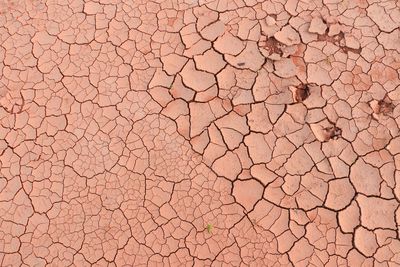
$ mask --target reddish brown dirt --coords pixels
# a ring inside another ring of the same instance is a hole
[[[400,266],[400,134],[400,2],[395,0],[380,1],[372,0],[107,0],[0,0],[0,266],[177,266]]]

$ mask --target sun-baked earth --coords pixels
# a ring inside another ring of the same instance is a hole
[[[0,0],[0,266],[175,266],[400,266],[400,104],[400,2],[395,0],[181,0]]]

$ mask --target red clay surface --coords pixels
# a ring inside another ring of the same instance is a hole
[[[0,0],[0,266],[353,266],[400,266],[400,134],[400,2],[395,0],[276,0],[272,1],[252,0],[97,0]]]

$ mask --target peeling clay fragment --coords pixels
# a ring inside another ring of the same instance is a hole
[[[288,46],[295,45],[300,43],[300,37],[298,33],[290,26],[289,25],[284,27],[280,30],[280,31],[274,34],[274,38],[278,41]]]
[[[316,33],[321,35],[326,33],[327,27],[323,20],[319,17],[314,17],[316,18],[313,18],[310,24],[309,31],[312,33]]]
[[[315,124],[311,124],[311,128],[316,138],[321,142],[325,142],[331,140],[331,139],[335,140],[339,138],[342,132],[342,130],[334,125],[329,125],[331,126],[324,127],[321,125]]]

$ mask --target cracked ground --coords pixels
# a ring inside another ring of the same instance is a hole
[[[400,266],[400,77],[400,2],[395,0],[87,0],[0,0],[0,266],[353,266]]]

